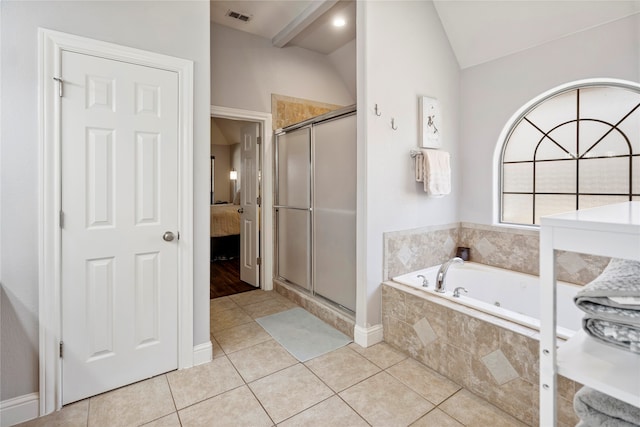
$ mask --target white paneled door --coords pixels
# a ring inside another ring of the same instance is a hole
[[[63,51],[61,61],[62,92],[60,114],[62,200],[61,229],[61,302],[63,354],[62,359],[62,403],[68,403],[175,369],[178,365],[178,274],[177,270],[178,218],[178,77],[175,72],[82,54]]]
[[[259,167],[258,154],[258,146],[259,126],[256,122],[241,127],[241,160],[242,164],[241,171],[241,213],[240,220],[241,224],[240,267],[241,280],[254,286],[259,287],[258,243],[259,239],[259,207],[257,202],[259,185],[258,172]]]

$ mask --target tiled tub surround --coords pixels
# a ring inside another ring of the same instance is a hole
[[[537,331],[506,321],[404,285],[386,281],[382,286],[382,309],[384,332],[384,341],[488,401],[526,424],[537,425],[538,415],[538,355],[539,335]],[[558,393],[558,426],[572,426],[579,422],[573,411],[572,398],[581,385],[561,377]]]
[[[469,261],[448,269],[444,293],[435,292],[436,276],[440,266],[434,266],[403,275],[394,277],[393,282],[407,285],[424,292],[515,323],[539,331],[541,314],[540,304],[532,303],[540,301],[540,289],[538,277]],[[572,336],[581,326],[584,313],[573,302],[575,295],[583,287],[558,280],[556,287],[557,293],[557,323],[559,337],[566,338]],[[460,287],[465,288],[457,298],[454,291]],[[428,283],[427,287],[422,286],[425,279]]]
[[[457,247],[470,247],[470,261],[539,276],[539,231],[531,229],[491,226],[463,222],[459,223],[394,232],[384,233],[384,253],[383,280],[431,266],[440,264],[455,255]],[[559,252],[557,258],[557,276],[559,280],[577,284],[585,284],[597,277],[607,264],[609,258],[566,252]]]

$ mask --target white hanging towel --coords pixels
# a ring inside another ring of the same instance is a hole
[[[426,149],[422,149],[420,154],[415,155],[416,175],[416,181],[424,183],[424,191],[431,196],[436,197],[440,197],[450,194],[451,188],[451,180],[450,157],[449,153],[441,150]]]

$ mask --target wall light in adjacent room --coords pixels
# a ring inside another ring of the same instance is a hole
[[[230,180],[237,180],[238,176],[238,172],[235,170],[231,170],[230,173]]]
[[[333,20],[333,25],[336,27],[342,27],[346,25],[346,23],[345,19],[341,17],[338,17]]]

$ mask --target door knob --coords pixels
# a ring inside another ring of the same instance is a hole
[[[168,242],[173,241],[175,237],[173,233],[170,231],[168,231],[164,233],[162,237],[163,239],[164,240]]]
[[[245,211],[243,210],[245,209],[241,208],[236,211],[241,214]]]

